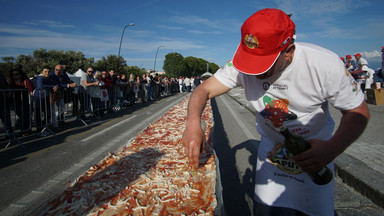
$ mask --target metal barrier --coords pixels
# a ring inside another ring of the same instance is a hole
[[[3,130],[2,129],[1,135],[9,139],[9,141],[5,148],[6,148],[11,144],[15,142],[21,146],[21,147],[25,148],[16,136],[23,133],[28,133],[31,129],[32,124],[31,119],[32,108],[30,103],[31,98],[28,89],[0,89],[0,114],[1,122]]]
[[[51,135],[56,136],[54,129],[65,123],[66,120],[75,118],[87,126],[86,119],[86,114],[88,114],[88,118],[99,118],[105,115],[105,111],[112,112],[117,112],[125,106],[130,106],[137,102],[145,102],[157,99],[168,94],[178,92],[178,84],[169,83],[156,83],[118,82],[117,85],[105,86],[92,86],[85,88],[82,86],[77,86],[73,88],[57,88],[54,92],[53,88],[41,89],[35,89],[32,96],[27,89],[0,89],[0,114],[2,131],[0,131],[0,138],[2,137],[9,141],[5,147],[6,148],[11,144],[15,142],[25,148],[17,137],[21,135],[27,135],[34,129],[40,137]]]

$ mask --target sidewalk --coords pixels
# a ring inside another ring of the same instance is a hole
[[[345,152],[335,159],[335,168],[336,174],[341,178],[343,182],[347,184],[382,208],[384,208],[384,138],[383,127],[382,127],[384,120],[384,105],[376,105],[368,104],[371,114],[371,119],[365,131],[358,140],[355,141]],[[253,113],[255,113],[255,109],[251,106],[245,98],[244,92],[242,88],[236,88],[227,93],[230,97]],[[342,115],[339,111],[330,106],[330,112],[336,124],[335,129],[337,129],[339,123]]]

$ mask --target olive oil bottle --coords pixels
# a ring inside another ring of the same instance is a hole
[[[281,127],[280,132],[285,138],[284,144],[288,151],[294,155],[296,155],[305,151],[309,150],[311,147],[310,143],[308,142],[303,138],[297,135],[292,134],[287,127]],[[330,169],[326,166],[325,165],[322,169],[317,172],[312,173],[308,173],[308,175],[312,178],[313,182],[319,185],[323,185],[327,184],[332,180],[333,176],[333,174]]]

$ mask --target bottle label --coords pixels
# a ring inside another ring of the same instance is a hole
[[[284,144],[277,143],[274,147],[269,153],[268,151],[268,159],[271,164],[276,166],[277,168],[286,173],[291,174],[299,174],[303,172],[299,166],[291,159],[290,159],[292,156],[287,149],[286,149]]]

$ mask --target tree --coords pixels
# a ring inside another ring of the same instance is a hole
[[[116,72],[120,74],[122,73],[127,74],[128,72],[128,70],[126,62],[122,56],[118,57],[115,55],[110,55],[106,57],[108,58],[103,57],[94,64],[95,69],[101,71],[109,71],[110,69],[114,69],[115,71]]]
[[[178,53],[170,53],[165,56],[165,59],[163,68],[167,75],[170,76],[189,76],[187,77],[195,76],[199,76],[207,71],[207,63],[209,66],[209,71],[212,72],[216,72],[219,68],[218,64],[212,63],[208,63],[208,61],[201,58],[197,58],[192,56],[189,56],[185,58],[180,54]]]
[[[174,53],[168,53],[165,57],[163,68],[167,75],[175,77],[182,76],[186,73],[186,68],[184,60],[184,57],[180,54],[176,52],[172,52]]]
[[[214,73],[218,70],[219,70],[220,67],[216,64],[212,62],[210,62],[209,65],[209,72]]]

